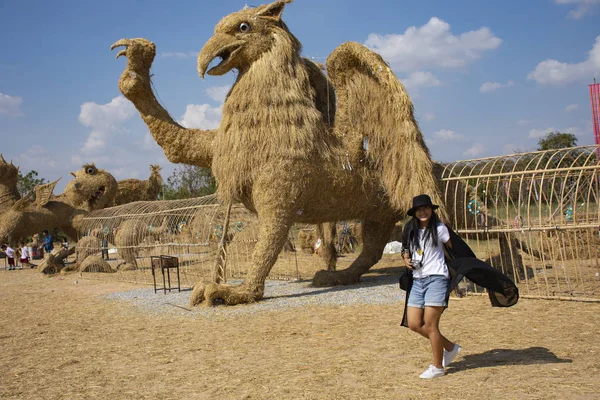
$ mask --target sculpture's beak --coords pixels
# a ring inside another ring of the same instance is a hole
[[[236,55],[244,43],[242,40],[234,40],[231,36],[224,34],[215,34],[203,47],[198,56],[198,72],[201,78],[204,78],[205,73],[212,75],[222,75],[228,72],[234,67],[233,62]],[[217,57],[221,58],[221,62],[216,66],[207,71],[210,63]]]

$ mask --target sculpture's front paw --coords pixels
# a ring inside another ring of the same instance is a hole
[[[190,306],[195,306],[204,301],[208,307],[222,304],[229,305],[247,304],[255,302],[259,300],[263,297],[264,291],[262,287],[258,287],[252,288],[246,285],[227,285],[210,283],[206,284],[197,283],[194,288],[190,300]]]
[[[135,96],[144,93],[149,90],[151,91],[150,80],[150,69],[155,56],[155,45],[151,42],[142,38],[134,39],[122,39],[114,43],[111,47],[112,50],[118,47],[126,47],[117,53],[117,58],[121,56],[127,57],[127,66],[119,81],[119,88],[125,97],[133,101],[135,100]]]
[[[320,287],[328,287],[340,285],[347,285],[359,283],[360,279],[360,275],[353,274],[348,270],[335,271],[323,270],[319,270],[315,275],[312,282],[313,286]]]
[[[131,39],[123,38],[111,45],[111,51],[118,47],[126,47],[117,53],[116,58],[122,56],[126,56],[128,60],[128,67],[135,71],[140,72],[142,68],[149,70],[156,54],[156,47],[154,43],[144,38],[135,38]]]
[[[190,307],[194,307],[200,305],[205,299],[204,293],[205,289],[204,283],[198,282],[194,287],[191,295],[189,303]]]

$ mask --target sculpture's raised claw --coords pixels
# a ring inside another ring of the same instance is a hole
[[[118,47],[126,47],[126,49],[121,50],[117,53],[116,58],[118,58],[121,56],[126,56],[127,51],[127,47],[130,45],[131,41],[128,39],[124,38],[119,40],[111,45],[110,50],[111,48],[111,51]]]
[[[113,50],[119,47],[126,47],[117,53],[116,58],[123,56],[127,57],[136,67],[141,67],[150,68],[150,67],[155,56],[155,46],[153,42],[143,38],[136,38],[130,39],[124,38],[117,41],[111,45],[110,49]]]
[[[143,38],[135,38],[131,39],[123,38],[111,45],[111,50],[120,47],[126,47],[117,53],[116,58],[124,55],[127,59],[127,64],[119,82],[119,88],[124,96],[135,103],[136,97],[151,90],[150,87],[150,69],[156,53],[155,44]]]

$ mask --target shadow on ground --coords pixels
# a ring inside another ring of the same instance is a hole
[[[493,349],[480,354],[466,355],[459,361],[454,363],[448,367],[447,373],[450,374],[464,370],[480,368],[513,365],[551,364],[552,363],[572,363],[571,359],[562,359],[557,356],[546,348],[542,347],[532,347],[524,349]]]

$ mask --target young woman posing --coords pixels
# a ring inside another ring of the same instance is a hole
[[[433,356],[433,362],[426,371],[421,374],[419,378],[430,379],[444,375],[444,368],[451,363],[461,349],[459,345],[450,341],[440,333],[439,326],[440,317],[447,306],[448,292],[450,281],[449,271],[445,261],[443,245],[452,246],[448,229],[438,218],[434,211],[440,206],[433,204],[428,195],[423,194],[413,198],[413,207],[406,213],[413,218],[404,226],[403,237],[403,256],[406,267],[412,271],[413,283],[409,293],[407,305],[407,313],[408,327],[429,340],[431,344]]]

